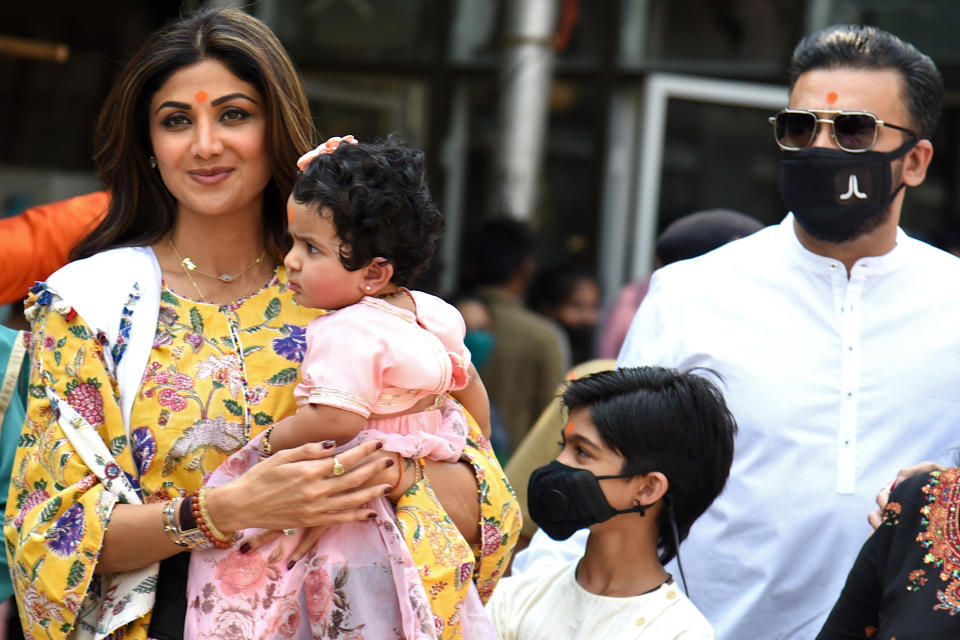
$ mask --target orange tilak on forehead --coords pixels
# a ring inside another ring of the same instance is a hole
[[[569,434],[572,432],[574,424],[572,420],[570,421],[569,421],[565,429],[565,434]]]
[[[195,97],[198,103],[202,103],[205,102],[208,96],[206,92],[201,90],[201,91],[196,92]]]
[[[827,103],[832,105],[836,102],[838,98],[838,94],[834,91],[831,91],[827,94],[826,99]]]

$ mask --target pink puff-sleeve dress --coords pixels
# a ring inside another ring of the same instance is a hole
[[[431,294],[410,292],[416,307],[415,313],[373,297],[365,297],[358,303],[313,320],[307,327],[307,351],[301,369],[301,381],[294,392],[298,406],[309,403],[330,406],[356,413],[368,419],[367,428],[359,437],[363,439],[374,437],[383,441],[385,450],[398,452],[405,457],[455,462],[461,457],[468,427],[462,412],[440,411],[447,391],[463,389],[467,384],[470,355],[463,342],[465,327],[462,317],[454,307]],[[425,410],[417,410],[427,398],[438,398],[434,406]]]
[[[378,515],[372,523],[348,523],[329,528],[303,558],[287,569],[288,558],[302,539],[303,530],[241,554],[238,546],[261,530],[244,530],[232,548],[192,551],[188,578],[185,638],[320,638],[436,640],[439,634],[425,589],[412,554],[398,528],[392,504],[384,497],[368,504]],[[463,343],[464,323],[456,309],[433,295],[414,291],[415,313],[372,297],[312,320],[307,329],[307,347],[295,396],[298,404],[315,403],[351,411],[368,418],[367,427],[343,449],[363,439],[376,438],[384,442],[384,449],[409,457],[451,461],[459,460],[468,428],[462,409],[445,394],[467,385],[470,356]],[[485,614],[474,585],[460,608],[462,637],[466,639],[496,639],[496,633]],[[207,487],[223,484],[239,476],[259,461],[258,447],[262,434],[229,458],[206,482]]]

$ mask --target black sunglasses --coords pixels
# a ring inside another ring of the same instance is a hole
[[[857,111],[821,111],[815,112],[804,110],[786,109],[769,118],[774,128],[775,140],[780,148],[786,150],[798,150],[811,146],[818,135],[820,123],[830,123],[832,127],[832,137],[840,149],[852,153],[869,151],[877,142],[879,127],[886,126],[909,134],[916,139],[920,137],[917,133],[907,128],[882,121],[873,113]],[[830,117],[820,117],[825,113]]]

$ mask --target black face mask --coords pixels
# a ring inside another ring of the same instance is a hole
[[[892,152],[874,152],[850,153],[840,150],[814,147],[793,151],[782,151],[779,183],[782,199],[802,228],[812,236],[823,241],[836,243],[848,241],[874,229],[886,218],[890,204],[904,184],[892,185],[891,162],[903,156],[918,143],[918,139],[911,139]]]
[[[610,506],[599,484],[598,480],[631,477],[637,474],[596,476],[588,470],[571,467],[555,460],[533,471],[528,484],[528,504],[530,516],[545,533],[555,540],[565,540],[579,530],[607,520],[618,514],[637,512],[642,516],[650,505],[639,505],[630,509],[617,510]]]

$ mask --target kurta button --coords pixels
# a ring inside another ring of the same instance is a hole
[[[837,264],[833,263],[831,263],[830,262],[829,267],[831,271],[835,271],[837,268]]]
[[[643,626],[645,623],[645,618],[643,617],[641,617],[636,620],[636,626]]]

